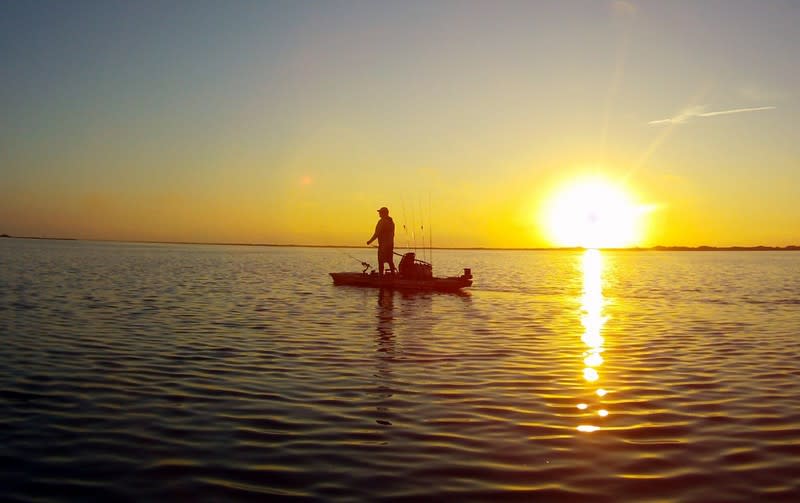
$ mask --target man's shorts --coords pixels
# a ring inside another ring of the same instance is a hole
[[[378,260],[381,262],[389,262],[393,261],[393,247],[386,246],[378,248]]]

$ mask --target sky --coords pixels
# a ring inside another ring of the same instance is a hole
[[[795,123],[800,111],[800,2],[775,0],[637,1],[572,0],[510,1],[135,1],[70,2],[37,0],[0,3],[0,233],[23,236],[124,240],[363,246],[375,227],[378,207],[388,206],[397,226],[396,245],[455,247],[544,247],[556,245],[543,220],[548,202],[576,180],[594,176],[619,186],[643,211],[636,246],[783,246],[800,244],[800,130]]]

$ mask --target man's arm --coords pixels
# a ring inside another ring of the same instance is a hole
[[[371,238],[368,240],[366,244],[369,245],[376,239],[378,238],[378,237],[382,222],[382,220],[379,220],[377,224],[376,223],[375,231]]]

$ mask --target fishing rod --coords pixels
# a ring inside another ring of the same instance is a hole
[[[364,268],[362,272],[366,273],[365,272],[370,269],[374,269],[372,265],[353,256],[347,253],[343,252],[341,252],[350,258],[360,263]]]
[[[404,231],[406,239],[406,248],[411,248],[411,244],[410,242],[408,229],[406,223],[407,225],[408,220],[406,215],[405,200],[401,199],[402,208],[403,214],[403,222],[402,227]]]
[[[428,221],[428,241],[426,246],[425,225],[425,217],[422,202],[418,202],[418,207],[420,215],[421,221],[419,225],[419,231],[422,241],[422,251],[423,259],[430,261],[425,263],[432,263],[433,246],[432,239],[432,221],[431,198],[429,192],[428,199],[428,213],[427,217]],[[412,224],[414,230],[416,227],[416,223],[415,220]],[[414,251],[417,252],[416,245],[416,241],[415,239],[414,247]]]
[[[428,198],[428,202],[429,234],[429,256],[428,258],[432,265],[433,246],[432,243],[432,222],[431,199],[431,195],[429,190]]]
[[[430,263],[424,260],[420,259],[416,257],[416,253],[412,253],[414,254],[414,261],[420,263],[427,265],[431,265]],[[406,254],[402,254],[395,251],[393,251],[393,254],[402,258],[404,258]]]

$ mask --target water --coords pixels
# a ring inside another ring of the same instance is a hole
[[[0,239],[0,461],[6,468],[0,475],[3,500],[185,500],[196,501],[288,499],[343,500],[706,501],[796,501],[800,493],[800,252],[606,252],[435,251],[434,273],[449,276],[471,266],[476,283],[465,295],[393,292],[333,286],[327,271],[359,270],[351,256],[374,262],[371,250],[135,244]]]

